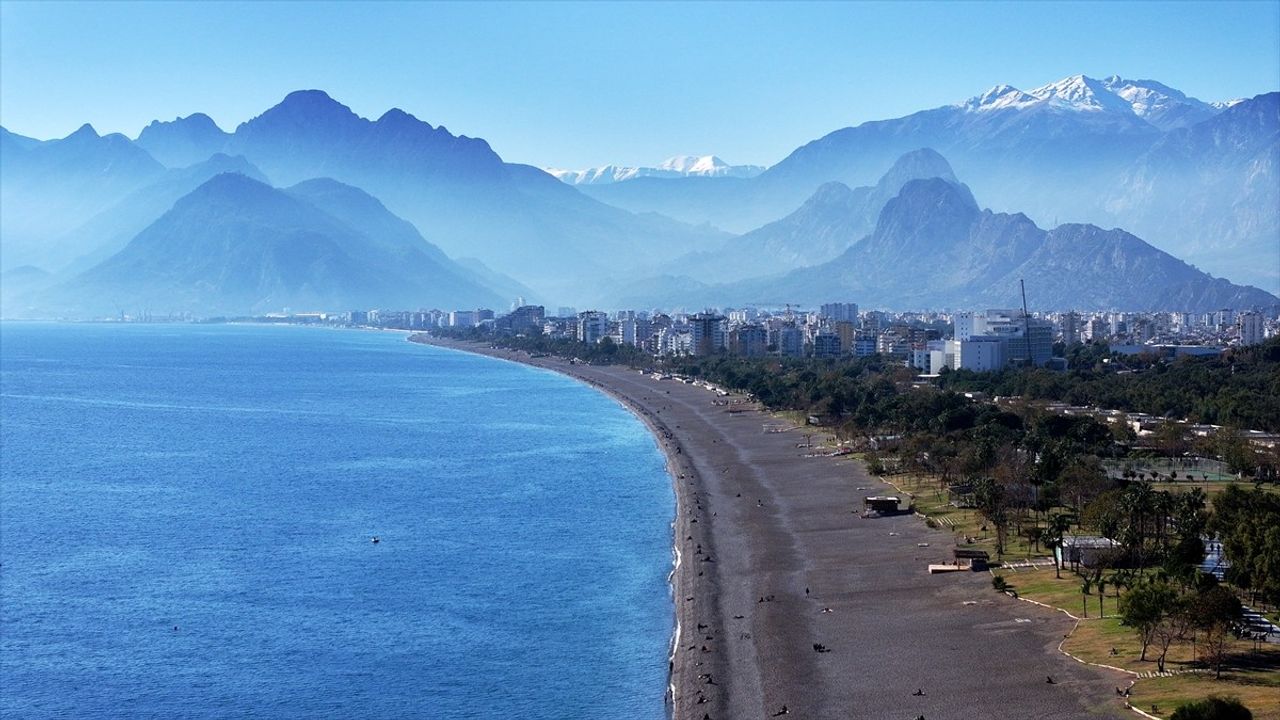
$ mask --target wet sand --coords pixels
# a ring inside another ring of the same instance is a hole
[[[667,458],[678,500],[674,537],[680,563],[673,578],[679,635],[672,662],[672,716],[677,720],[769,718],[787,708],[786,718],[915,720],[1134,717],[1115,700],[1114,687],[1128,684],[1125,675],[1071,661],[1055,649],[1073,624],[1065,616],[992,591],[988,572],[928,575],[927,563],[950,561],[951,536],[909,516],[869,519],[859,518],[862,496],[893,491],[867,474],[860,461],[806,455],[804,428],[778,433],[763,430],[774,418],[752,406],[715,404],[720,398],[702,387],[653,378],[619,366],[589,366],[433,337],[431,344],[522,362],[568,374],[615,396],[650,426]]]

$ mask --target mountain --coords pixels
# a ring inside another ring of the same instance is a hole
[[[153,181],[164,172],[164,168],[144,150],[121,134],[100,135],[88,123],[65,138],[40,142],[5,132],[0,149],[0,270],[27,264],[42,266],[46,264],[45,251],[50,241],[80,225],[96,214],[115,204],[128,194]]]
[[[196,113],[184,118],[180,117],[168,122],[155,120],[142,130],[135,142],[163,164],[169,167],[184,167],[204,161],[225,148],[229,136],[208,116],[202,113]]]
[[[1170,130],[1190,126],[1211,118],[1234,101],[1212,104],[1198,100],[1154,80],[1126,80],[1114,75],[1102,81],[1104,87],[1125,101],[1134,113],[1148,122],[1163,130]]]
[[[203,162],[187,167],[167,170],[153,182],[131,193],[109,208],[89,219],[86,223],[54,239],[46,245],[44,259],[47,269],[65,274],[75,274],[95,265],[124,248],[131,239],[171,208],[177,200],[219,174],[238,173],[267,184],[267,178],[254,166],[242,157],[216,154]]]
[[[903,154],[875,186],[852,189],[838,181],[824,184],[796,211],[781,219],[738,237],[729,239],[718,249],[689,254],[678,259],[668,266],[672,272],[695,276],[709,282],[724,282],[762,275],[778,274],[800,267],[822,263],[837,256],[872,230],[882,209],[910,179],[937,177],[956,182],[951,167],[938,152],[926,148]]]
[[[52,276],[48,272],[30,265],[26,265],[13,268],[0,273],[0,316],[7,317],[20,316],[31,307],[24,301],[26,297],[41,290],[50,283]]]
[[[1268,289],[1280,288],[1280,93],[1271,93],[1235,103],[1207,121],[1170,131],[1137,159],[1111,189],[1107,208],[1113,216],[1126,218],[1127,225],[1146,237],[1159,238],[1161,246],[1194,263],[1240,278],[1254,278]]]
[[[910,180],[883,209],[872,233],[829,262],[773,277],[759,278],[709,288],[695,285],[683,295],[676,287],[661,302],[696,305],[751,302],[761,304],[816,303],[837,298],[853,298],[864,306],[897,308],[992,307],[1019,304],[1019,280],[1025,280],[1030,304],[1039,309],[1123,310],[1144,311],[1176,309],[1199,312],[1225,307],[1276,307],[1280,299],[1262,290],[1215,279],[1120,229],[1106,230],[1087,224],[1065,224],[1046,232],[1024,215],[981,210],[965,186],[939,178]]]
[[[735,181],[686,178],[642,178],[622,183],[581,186],[588,195],[633,212],[654,211],[691,224],[704,222],[741,234],[789,215],[825,183],[836,181],[851,187],[871,184],[904,152],[930,146],[945,155],[962,178],[996,210],[1021,211],[1046,227],[1069,221],[1130,228],[1168,252],[1188,257],[1213,272],[1260,283],[1280,293],[1273,257],[1280,238],[1268,225],[1280,184],[1265,168],[1242,163],[1223,164],[1208,173],[1176,172],[1168,179],[1158,175],[1169,167],[1160,161],[1174,146],[1198,138],[1208,166],[1212,138],[1249,111],[1241,109],[1266,98],[1215,103],[1202,101],[1156,81],[1111,76],[1102,80],[1076,75],[1026,91],[1003,84],[956,104],[837,130],[800,147],[756,178]],[[1256,133],[1246,144],[1268,144],[1272,135],[1267,127],[1239,125],[1239,131]],[[1224,237],[1223,252],[1199,252],[1192,241]],[[1229,188],[1258,189],[1225,204]],[[1235,256],[1266,259],[1265,263],[1234,261]],[[1200,198],[1214,198],[1197,212]]]
[[[458,136],[394,108],[375,121],[364,119],[319,90],[292,92],[278,105],[239,126],[228,141],[226,151],[244,155],[277,183],[294,183],[314,177],[332,177],[370,192],[451,254],[474,256],[496,271],[517,277],[542,292],[571,302],[579,298],[582,276],[603,277],[627,267],[645,267],[723,238],[723,234],[709,228],[697,228],[650,213],[634,214],[592,200],[534,167],[505,163],[484,140]]]
[[[67,313],[98,314],[148,310],[156,313],[239,314],[282,310],[336,310],[349,308],[495,305],[502,300],[425,241],[407,223],[391,215],[378,201],[359,190],[328,180],[316,180],[282,191],[240,174],[226,172],[211,179],[177,201],[171,209],[135,237],[119,253],[49,291],[40,305]]]
[[[572,185],[597,185],[614,183],[645,177],[721,177],[750,178],[760,174],[765,168],[761,166],[747,165],[732,166],[713,155],[699,156],[682,155],[669,158],[656,167],[634,167],[611,165],[583,170],[565,170],[546,168],[547,172],[563,182]]]
[[[4,268],[27,263],[42,266],[66,263],[66,253],[49,245],[160,178],[166,169],[143,148],[150,148],[167,163],[180,164],[197,157],[202,164],[216,152],[243,159],[277,184],[286,185],[326,176],[369,192],[451,254],[474,256],[498,274],[513,276],[564,303],[582,300],[583,276],[600,283],[613,274],[655,266],[678,255],[722,240],[727,234],[710,227],[696,227],[652,213],[633,213],[595,201],[534,167],[504,162],[484,140],[453,134],[394,108],[375,120],[362,118],[318,89],[291,92],[280,103],[225,134],[205,115],[197,114],[171,121],[152,123],[139,134],[137,144],[120,135],[99,138],[89,127],[66,139],[30,146],[18,136],[3,135],[4,205],[3,232]],[[117,152],[116,160],[100,159],[85,148],[73,168],[54,162],[70,145],[88,145],[89,139]]]
[[[0,126],[0,155],[9,150],[28,150],[42,143],[40,140],[20,135],[13,133]]]
[[[523,299],[525,304],[546,304],[537,292],[512,277],[495,271],[476,258],[465,257],[453,258],[457,264],[467,270],[486,286],[492,289],[504,298],[514,300],[518,298]]]
[[[413,225],[389,212],[381,202],[363,191],[328,178],[317,178],[300,183],[284,190],[290,195],[323,210],[363,235],[370,243],[363,251],[366,258],[386,257],[388,268],[411,272],[430,279],[431,287],[428,291],[415,291],[433,299],[428,304],[442,307],[459,306],[465,300],[476,296],[475,287],[484,288],[488,299],[478,304],[500,305],[495,295],[505,300],[529,289],[490,270],[478,261],[457,262],[449,258],[436,246],[426,241]],[[416,306],[420,306],[426,301],[421,298]]]

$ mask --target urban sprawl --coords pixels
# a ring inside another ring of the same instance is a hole
[[[1149,353],[1167,357],[1219,355],[1226,347],[1255,345],[1280,332],[1280,318],[1260,312],[1225,309],[1209,313],[1161,312],[1156,313],[1098,312],[1025,313],[1021,310],[991,309],[980,312],[891,312],[859,309],[856,303],[841,302],[824,304],[814,311],[796,308],[707,310],[695,313],[630,310],[609,312],[561,307],[551,316],[541,305],[527,305],[518,299],[506,315],[488,309],[396,311],[375,310],[334,313],[273,314],[256,319],[264,321],[316,323],[426,331],[447,328],[456,331],[475,329],[501,335],[542,335],[552,338],[638,347],[657,357],[704,356],[722,353],[745,357],[779,356],[824,358],[888,355],[927,374],[939,374],[945,369],[983,372],[1027,364],[1066,370],[1066,360],[1055,349],[1081,342],[1106,342],[1112,352],[1123,354]]]

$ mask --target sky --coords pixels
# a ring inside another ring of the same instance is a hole
[[[506,160],[546,167],[583,168],[606,164],[651,165],[676,154],[716,154],[731,164],[774,164],[798,146],[839,128],[957,102],[1002,82],[1025,90],[1074,74],[1155,79],[1207,101],[1280,90],[1280,2],[990,3],[520,3],[508,4],[356,3],[0,2],[0,126],[41,139],[65,136],[87,121],[101,133],[121,132],[133,138],[149,121],[205,112],[227,131],[274,105],[293,89],[321,88],[363,116],[375,118],[394,106],[458,134],[484,138]]]

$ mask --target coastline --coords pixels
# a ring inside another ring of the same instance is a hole
[[[755,406],[738,405],[732,413],[704,388],[651,378],[622,367],[581,365],[550,357],[539,358],[478,343],[415,335],[413,341],[535,366],[568,375],[613,397],[648,426],[664,455],[676,496],[671,583],[675,609],[667,703],[674,720],[767,717],[780,713],[810,718],[1042,718],[1125,717],[1128,711],[1109,697],[1122,675],[1073,662],[1054,650],[1071,625],[1065,618],[994,593],[985,572],[929,576],[923,568],[949,550],[951,538],[909,516],[864,520],[857,515],[861,495],[889,489],[854,460],[806,456],[801,432],[764,433],[770,416]]]

